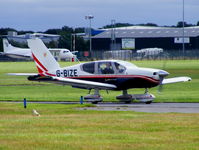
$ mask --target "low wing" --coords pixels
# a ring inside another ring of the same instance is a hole
[[[191,81],[191,78],[189,77],[176,77],[172,78],[164,79],[162,82],[162,84],[167,84],[171,83],[184,82]]]
[[[30,76],[29,75],[28,80],[33,81],[45,82],[58,84],[65,85],[71,85],[72,87],[88,89],[92,89],[96,88],[101,89],[113,89],[117,88],[116,86],[112,84],[108,84],[99,82],[88,81],[76,79],[67,78],[57,77],[46,76],[42,76],[36,75],[38,76]]]
[[[76,79],[67,78],[55,77],[51,77],[55,80],[53,81],[59,84],[70,85],[74,87],[85,88],[89,89],[91,88],[106,89],[113,89],[118,88],[115,85],[111,84],[101,83],[99,82],[87,81]]]

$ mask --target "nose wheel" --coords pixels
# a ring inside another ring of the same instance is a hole
[[[145,94],[149,93],[148,92],[148,88],[145,88]]]
[[[136,100],[137,100],[144,103],[149,104],[153,103],[152,102],[155,98],[155,96],[154,95],[149,93],[148,90],[148,88],[146,88],[144,94],[129,94],[128,95],[127,90],[123,90],[123,91],[122,95],[120,95],[116,97],[119,101],[127,103],[131,103],[131,101]]]

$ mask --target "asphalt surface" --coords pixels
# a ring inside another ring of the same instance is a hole
[[[96,107],[86,107],[80,108],[78,109],[87,110],[112,111],[112,110],[117,111],[131,111],[140,112],[159,113],[168,113],[172,112],[183,113],[199,113],[199,103],[153,103],[149,104],[141,103],[135,103],[127,104],[116,102],[105,102],[97,104],[96,103]],[[33,103],[50,104],[79,104],[79,102],[27,102],[29,103]],[[15,102],[18,103],[24,103],[22,102]],[[1,101],[0,103],[2,102],[6,102],[6,101]]]
[[[130,104],[98,104],[96,108],[86,108],[88,109],[105,110],[111,110],[128,111],[142,112],[161,113],[168,113],[172,112],[183,113],[199,113],[199,103],[156,103],[146,104],[142,103],[136,104],[137,103],[134,103]]]

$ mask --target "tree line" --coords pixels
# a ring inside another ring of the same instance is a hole
[[[43,32],[38,32],[40,33],[49,34],[53,34],[60,35],[60,37],[58,43],[54,42],[51,42],[47,44],[47,47],[54,48],[58,48],[56,47],[71,49],[71,46],[73,41],[74,35],[78,33],[83,33],[85,32],[85,28],[83,27],[73,28],[66,26],[61,27],[63,28],[57,29],[49,29]],[[77,51],[85,51],[89,49],[89,41],[83,39],[83,37],[79,36],[75,36],[75,47]],[[101,28],[105,28],[120,27],[137,26],[150,26],[159,27],[157,24],[153,23],[140,24],[122,23],[115,23],[114,25],[112,24],[106,25]],[[4,35],[7,35],[8,31],[14,31],[18,33],[18,35],[22,34],[31,33],[35,33],[32,31],[17,31],[16,29],[10,28],[0,28],[0,51],[4,50],[3,49],[2,39]],[[27,47],[27,45],[25,44],[23,44],[12,41],[12,43],[14,46],[21,47]],[[190,24],[186,22],[184,22],[184,27],[199,26],[199,22],[198,20],[197,24]],[[166,27],[183,27],[183,22],[181,21],[180,21],[175,25],[177,26],[163,26]]]

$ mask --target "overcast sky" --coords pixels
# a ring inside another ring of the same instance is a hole
[[[65,25],[71,27],[83,27],[88,26],[88,21],[84,19],[86,15],[92,14],[95,17],[92,21],[92,25],[95,29],[111,23],[112,18],[117,22],[137,24],[144,23],[155,23],[159,25],[176,25],[177,21],[182,21],[182,4],[183,0],[0,0],[0,28],[10,27],[19,30],[23,30],[44,31],[51,28],[60,28]],[[199,0],[185,0],[185,21],[188,23],[196,24],[199,19]]]

